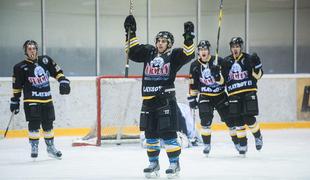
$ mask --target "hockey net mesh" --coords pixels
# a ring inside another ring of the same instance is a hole
[[[141,88],[142,80],[140,76],[132,76],[128,78],[113,76],[101,76],[97,78],[97,119],[90,131],[87,135],[74,141],[72,145],[74,146],[93,145],[99,146],[105,143],[114,143],[118,144],[128,142],[139,142],[140,133],[139,128],[140,113],[142,101],[141,94]],[[175,83],[178,102],[186,102],[186,98],[188,91],[188,79],[185,77],[177,77]]]

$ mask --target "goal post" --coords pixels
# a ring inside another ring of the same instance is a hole
[[[141,94],[142,76],[129,76],[127,79],[122,76],[98,76],[96,79],[96,100],[97,116],[93,123],[89,133],[84,136],[73,141],[72,146],[86,146],[88,145],[99,146],[106,143],[114,143],[118,144],[132,142],[139,142],[140,134],[139,127],[140,113],[142,102]],[[188,76],[177,76],[175,81],[177,101],[180,102],[187,103],[186,99],[188,92]]]

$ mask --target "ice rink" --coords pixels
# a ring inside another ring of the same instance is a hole
[[[200,179],[206,180],[215,179],[234,179],[238,180],[247,179],[255,179],[270,180],[279,179],[283,180],[287,179],[310,179],[310,129],[292,129],[288,130],[263,130],[264,146],[261,152],[257,152],[255,148],[252,135],[248,133],[249,145],[249,150],[246,158],[239,157],[230,140],[228,132],[220,131],[214,132],[212,138],[212,148],[208,159],[202,155],[203,146],[183,149],[180,159],[181,171],[179,179],[187,179],[185,180]],[[26,138],[6,139],[0,141],[0,179],[74,179],[117,179],[130,180],[145,179],[142,171],[148,164],[145,149],[142,149],[139,144],[124,145],[104,145],[101,147],[72,147],[71,143],[74,137],[58,137],[56,140],[56,147],[63,152],[63,160],[58,160],[52,159],[47,156],[45,144],[41,138],[38,160],[34,161],[30,158],[30,146]],[[160,179],[166,179],[165,170],[168,166],[168,160],[163,149],[160,156]]]

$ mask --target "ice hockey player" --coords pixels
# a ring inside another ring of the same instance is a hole
[[[61,69],[50,57],[45,55],[41,56],[38,56],[38,44],[33,40],[28,40],[23,44],[23,49],[26,56],[25,60],[22,61],[14,66],[12,83],[13,89],[13,96],[11,99],[10,108],[11,112],[17,114],[20,108],[20,100],[21,94],[23,91],[24,112],[25,110],[26,121],[28,122],[29,140],[31,147],[31,157],[35,159],[38,157],[38,148],[40,135],[39,131],[41,125],[42,127],[48,155],[57,159],[61,159],[62,153],[54,147],[53,121],[55,120],[55,114],[50,89],[49,76],[51,76],[58,80],[60,84],[59,89],[61,94],[70,94],[70,89],[69,80],[64,75]]]
[[[203,153],[207,156],[209,155],[211,148],[211,126],[214,115],[214,110],[217,110],[218,114],[220,115],[221,121],[225,122],[229,129],[231,138],[237,150],[239,146],[233,121],[228,117],[229,113],[229,107],[228,98],[225,89],[224,80],[220,72],[220,66],[223,60],[222,58],[218,57],[218,65],[214,64],[215,58],[216,57],[210,54],[210,45],[209,41],[205,40],[201,40],[197,47],[199,56],[197,60],[191,63],[190,70],[190,93],[188,97],[189,105],[193,109],[199,108],[199,115],[201,122],[202,130],[201,128],[201,133],[204,145]]]
[[[228,93],[229,99],[229,103],[230,115],[232,118],[234,120],[240,145],[239,151],[240,155],[245,156],[247,149],[246,125],[250,128],[255,138],[256,149],[261,150],[263,144],[262,137],[259,125],[256,120],[255,116],[259,114],[257,95],[257,81],[263,76],[262,64],[259,58],[255,52],[252,55],[242,52],[243,45],[243,41],[241,37],[233,37],[229,43],[230,47],[231,55],[226,57],[222,66],[222,72],[225,79],[226,87]]]
[[[188,22],[184,23],[184,44],[183,48],[178,48],[172,49],[174,38],[170,32],[166,31],[160,31],[155,38],[155,46],[148,44],[145,45],[139,44],[136,34],[136,23],[135,18],[131,15],[126,17],[124,24],[126,33],[130,33],[130,39],[125,38],[127,42],[129,40],[130,46],[125,48],[129,51],[129,58],[133,61],[143,63],[142,92],[143,103],[142,103],[140,123],[140,130],[145,132],[147,147],[147,153],[150,164],[144,171],[145,175],[147,178],[158,175],[159,167],[160,139],[164,140],[167,155],[169,159],[170,165],[166,172],[168,178],[174,177],[178,175],[180,170],[179,156],[181,152],[180,144],[177,141],[178,122],[176,116],[176,103],[174,82],[176,77],[177,71],[184,65],[192,60],[195,55],[195,49],[193,44],[194,34],[194,26],[192,22]]]

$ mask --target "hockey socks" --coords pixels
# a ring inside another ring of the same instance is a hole
[[[245,155],[247,151],[247,139],[245,126],[239,126],[237,127],[236,128],[237,136],[238,138],[240,147],[239,148],[239,154],[244,157],[245,157]]]
[[[204,155],[208,156],[210,152],[211,148],[211,127],[209,126],[202,126],[202,128],[201,133],[204,145],[205,146],[203,152]]]
[[[178,176],[180,171],[179,156],[181,152],[181,148],[175,137],[174,139],[164,140],[166,150],[169,160],[170,164],[168,169],[166,171],[167,177],[170,178],[174,178]]]
[[[253,125],[249,125],[249,129],[250,128],[252,133],[255,138],[255,144],[256,148],[258,151],[262,149],[263,143],[263,141],[259,125],[256,121]]]
[[[40,134],[39,135],[39,130],[32,130],[28,132],[29,134],[28,133],[29,138],[29,142],[31,146],[31,158],[37,158],[38,156],[38,149]]]
[[[146,139],[146,142],[147,154],[149,158],[150,165],[146,168],[145,168],[143,172],[144,172],[146,178],[154,178],[159,177],[159,172],[160,168],[158,160],[159,155],[160,151],[160,139]]]

